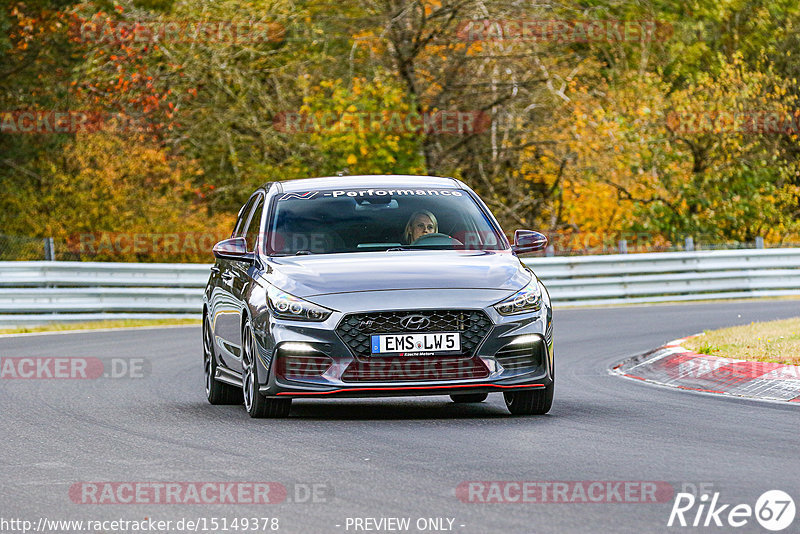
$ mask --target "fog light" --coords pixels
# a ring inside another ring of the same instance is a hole
[[[516,338],[515,340],[508,344],[508,346],[515,345],[522,345],[527,344],[534,343],[539,340],[539,336],[534,334],[529,334],[527,335],[523,335]]]
[[[307,343],[301,342],[286,342],[279,345],[279,350],[283,352],[294,353],[302,353],[317,352],[317,350],[311,345]]]

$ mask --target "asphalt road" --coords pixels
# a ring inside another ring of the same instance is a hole
[[[144,378],[81,380],[0,380],[0,524],[3,519],[144,519],[278,517],[280,532],[315,533],[354,532],[346,518],[410,517],[413,532],[417,518],[451,518],[458,533],[727,531],[731,528],[666,528],[673,501],[654,504],[538,503],[462,503],[454,489],[464,481],[665,481],[677,489],[710,483],[723,503],[754,503],[765,490],[780,489],[800,499],[800,406],[716,397],[656,387],[609,375],[608,368],[621,359],[703,329],[800,315],[800,300],[563,310],[556,312],[557,389],[553,411],[544,417],[511,417],[498,393],[479,405],[454,405],[447,397],[295,401],[290,420],[251,420],[241,407],[213,407],[203,397],[200,327],[0,338],[0,357],[65,356],[145,358]],[[69,488],[80,481],[277,481],[288,488],[293,502],[306,484],[327,484],[326,502],[261,505],[75,504],[69,497]],[[736,532],[766,532],[752,519]],[[786,532],[800,532],[800,517]],[[0,532],[14,532],[7,523]]]

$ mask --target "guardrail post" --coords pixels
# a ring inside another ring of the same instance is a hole
[[[619,241],[618,245],[618,249],[620,254],[627,254],[628,250],[627,249],[627,240],[623,240],[625,239]]]
[[[759,237],[761,236],[755,238],[755,245],[756,249],[763,249],[764,247],[764,241],[763,237]]]
[[[545,256],[548,257],[552,257],[555,255],[554,250],[554,245],[550,244],[545,249]]]
[[[52,237],[44,238],[44,255],[46,261],[55,261],[54,239]]]
[[[695,247],[693,237],[686,237],[685,240],[685,251],[694,251]]]

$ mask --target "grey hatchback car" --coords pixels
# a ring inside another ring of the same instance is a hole
[[[287,417],[293,398],[362,397],[447,395],[457,403],[480,403],[492,392],[502,392],[512,414],[545,414],[552,408],[554,385],[552,308],[546,287],[516,255],[545,248],[547,237],[537,232],[517,229],[512,246],[485,204],[466,184],[452,178],[383,175],[316,178],[269,183],[255,191],[240,211],[231,237],[214,245],[215,261],[204,295],[203,330],[205,389],[210,404],[242,404],[252,417]]]

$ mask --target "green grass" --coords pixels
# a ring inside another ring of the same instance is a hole
[[[689,339],[682,345],[690,350],[703,354],[745,360],[800,365],[800,317],[791,319],[766,322],[756,322],[746,325],[705,332],[704,335]]]
[[[62,331],[116,328],[129,328],[153,326],[189,325],[201,324],[201,319],[151,319],[143,320],[112,320],[83,322],[55,323],[26,327],[10,328],[6,329],[0,328],[0,334],[32,333]]]

